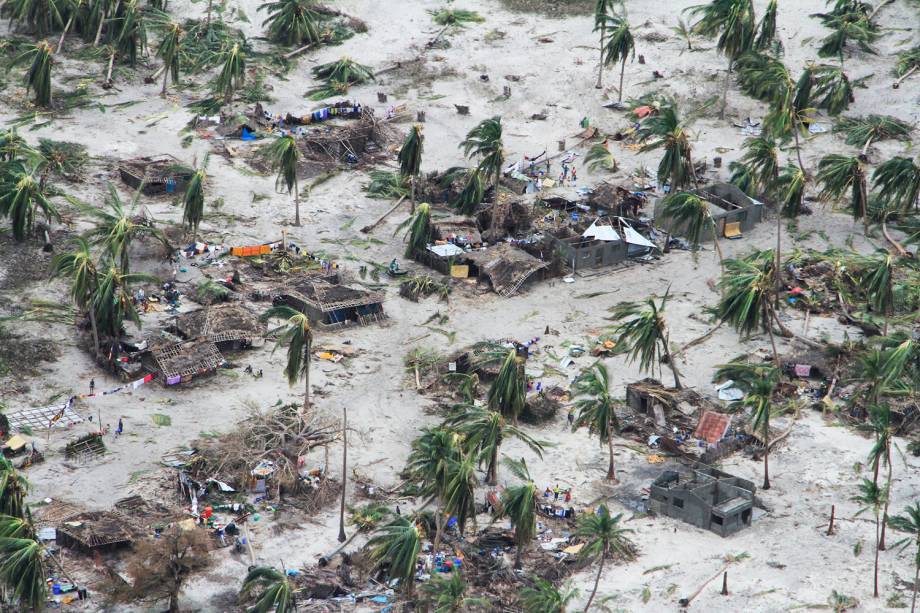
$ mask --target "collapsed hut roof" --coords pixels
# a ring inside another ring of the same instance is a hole
[[[138,189],[143,184],[143,193],[147,195],[177,191],[183,189],[194,172],[194,170],[173,156],[168,154],[155,155],[139,157],[123,161],[118,164],[118,171],[123,182],[129,186]]]
[[[68,517],[56,525],[57,535],[57,542],[62,545],[87,551],[99,548],[112,548],[129,544],[133,541],[132,536],[124,527],[125,523],[124,518],[116,513],[96,511],[87,511]]]
[[[529,277],[538,271],[548,267],[547,263],[508,243],[501,243],[485,250],[467,253],[466,258],[478,266],[481,273],[489,278],[495,291],[500,295],[506,297],[513,295]]]
[[[691,414],[700,408],[708,410],[718,410],[718,405],[714,402],[691,389],[678,389],[666,386],[656,379],[646,378],[626,385],[628,395],[635,394],[652,398],[672,409],[677,409],[686,414]]]
[[[303,279],[279,288],[275,292],[277,297],[289,297],[302,302],[325,313],[345,309],[377,304],[381,304],[384,299],[383,294],[341,285],[334,285],[320,281],[309,279]]]
[[[214,371],[223,363],[224,359],[214,342],[208,339],[198,339],[186,342],[165,345],[153,350],[152,355],[159,373],[164,380],[180,377],[185,380]]]
[[[264,327],[257,317],[244,307],[233,304],[226,304],[201,309],[179,315],[176,322],[176,328],[181,335],[188,339],[205,339],[216,343],[228,341],[252,340],[261,337],[264,332]]]

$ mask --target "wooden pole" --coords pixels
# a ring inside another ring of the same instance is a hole
[[[831,535],[835,534],[835,529],[834,525],[835,519],[835,505],[832,505],[829,524],[827,532],[827,536],[831,536]]]
[[[347,407],[343,407],[343,462],[342,489],[340,505],[340,522],[338,540],[340,542],[345,542],[347,538],[344,527],[344,516],[347,474]]]
[[[250,561],[250,566],[255,566],[254,554],[251,540],[252,542],[248,521],[244,525],[245,530],[245,534],[247,545]]]
[[[725,596],[729,595],[727,583],[727,571],[725,571],[723,575],[723,583],[721,593],[721,595]]]

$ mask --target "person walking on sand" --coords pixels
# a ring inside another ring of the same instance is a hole
[[[122,434],[124,429],[123,426],[123,419],[119,418],[118,424],[115,433],[116,437]]]
[[[572,409],[568,412],[567,416],[567,420],[569,425],[570,426],[574,425],[575,415],[574,413],[574,409]]]
[[[92,377],[89,383],[89,394],[90,396],[94,395],[95,385],[95,381]]]

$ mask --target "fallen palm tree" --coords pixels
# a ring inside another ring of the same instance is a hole
[[[307,97],[312,100],[322,100],[334,96],[345,95],[351,85],[363,84],[374,80],[374,73],[369,67],[355,62],[346,56],[334,62],[331,62],[314,67],[312,71],[315,78],[325,81],[325,84],[312,89],[307,92]]]

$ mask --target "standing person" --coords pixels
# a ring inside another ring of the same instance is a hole
[[[95,382],[94,378],[91,378],[89,385],[89,390],[90,390],[89,394],[90,396],[94,395],[95,386]]]
[[[573,166],[571,170],[571,183],[573,186],[577,184],[577,179],[576,168]]]
[[[571,488],[569,488],[565,491],[565,495],[564,500],[566,504],[570,503],[572,499]]]
[[[574,424],[575,416],[574,412],[574,408],[570,409],[567,415],[567,418],[569,426],[571,426]]]
[[[117,428],[115,432],[116,436],[122,435],[123,431],[123,420],[120,416],[118,423]]]
[[[554,498],[554,502],[558,500],[560,492],[561,491],[558,482],[553,489]]]

